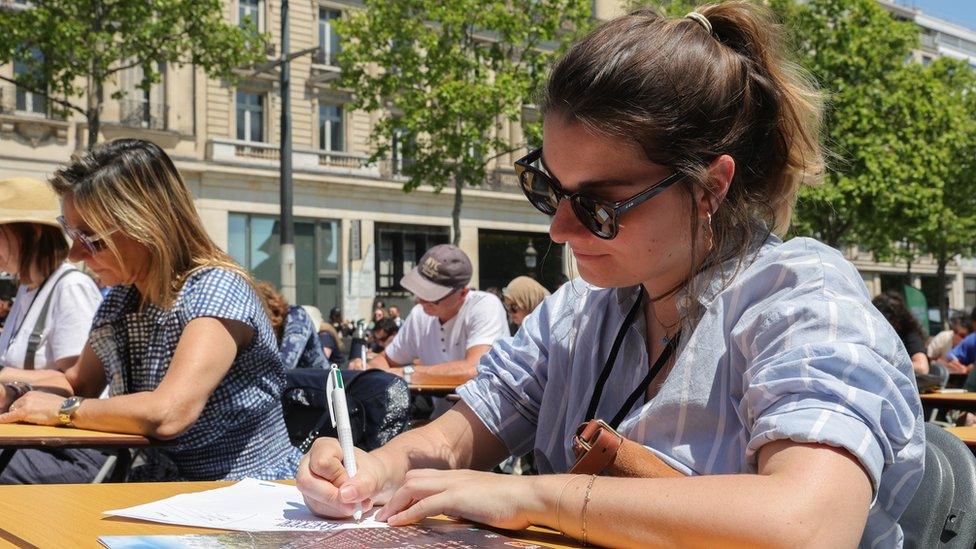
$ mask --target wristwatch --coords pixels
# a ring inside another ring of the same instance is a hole
[[[61,425],[70,427],[74,426],[72,422],[73,417],[85,398],[77,396],[73,396],[64,400],[59,407],[59,411],[58,418]]]
[[[413,365],[409,364],[404,366],[402,372],[404,377],[408,377],[412,375],[414,373],[415,369]]]

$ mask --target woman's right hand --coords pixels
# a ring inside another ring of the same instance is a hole
[[[357,448],[355,450],[357,473],[353,479],[349,477],[342,462],[342,451],[337,439],[324,437],[316,440],[311,449],[301,460],[296,477],[296,484],[303,496],[306,504],[313,513],[328,518],[347,518],[353,515],[356,503],[360,503],[365,514],[372,506],[375,498],[386,482],[386,471],[379,459]]]

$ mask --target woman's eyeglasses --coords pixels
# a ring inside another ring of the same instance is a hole
[[[623,201],[611,202],[588,196],[582,193],[568,193],[563,190],[559,182],[536,164],[541,163],[542,148],[538,148],[514,163],[514,168],[523,192],[533,206],[541,212],[550,216],[555,215],[558,204],[564,197],[570,199],[573,211],[582,224],[592,233],[601,239],[612,239],[618,234],[620,217],[629,210],[658,195],[683,177],[683,174],[675,173],[663,179],[654,185]]]
[[[64,216],[60,215],[57,220],[63,230],[71,240],[79,242],[88,250],[90,254],[94,254],[105,249],[106,245],[104,239],[109,235],[101,236],[89,236],[76,229],[69,226]]]

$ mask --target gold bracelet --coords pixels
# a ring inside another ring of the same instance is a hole
[[[563,532],[562,527],[561,529],[560,512],[561,500],[566,489],[570,483],[576,480],[577,476],[571,475],[569,479],[565,482],[560,491],[557,498],[556,517],[556,525],[558,531]]]
[[[586,513],[588,504],[590,500],[591,491],[597,475],[592,475],[587,487],[581,514],[581,520],[582,524],[581,533],[582,546],[587,546],[586,519]]]

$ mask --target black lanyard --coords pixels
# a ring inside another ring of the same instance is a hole
[[[618,352],[627,331],[632,324],[643,301],[644,289],[640,285],[638,297],[625,318],[615,338],[609,355],[594,388],[584,422],[594,419],[603,390],[614,366]],[[617,413],[609,423],[610,427],[616,429],[641,395],[645,393],[650,384],[669,360],[676,348],[680,337],[680,330],[674,337],[670,339],[658,358],[638,386],[630,395]]]

